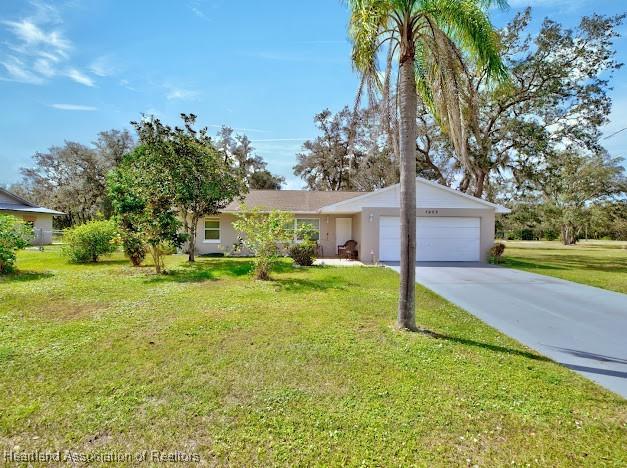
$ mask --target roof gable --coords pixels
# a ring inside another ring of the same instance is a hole
[[[416,198],[416,207],[421,208],[451,208],[482,209],[491,208],[500,213],[510,212],[506,208],[466,194],[423,178],[417,177]],[[321,212],[352,212],[359,211],[365,207],[400,207],[400,184],[396,184],[374,192],[370,192],[354,198],[323,207]]]
[[[32,207],[37,206],[33,204],[13,193],[0,187],[0,203],[12,204],[29,206]]]

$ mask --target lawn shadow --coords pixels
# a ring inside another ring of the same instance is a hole
[[[89,267],[94,268],[99,267],[121,265],[129,265],[130,263],[128,259],[113,259],[102,257],[96,262],[67,262],[71,265],[83,267]]]
[[[322,279],[318,279],[314,280],[301,278],[282,278],[274,280],[274,282],[281,291],[297,293],[309,291],[323,291],[332,289],[341,290],[347,290],[351,283],[338,276],[329,276]]]
[[[544,356],[530,352],[511,348],[503,346],[486,343],[464,338],[447,335],[436,332],[426,329],[420,329],[419,332],[436,339],[444,340],[469,346],[477,347],[500,353],[519,356],[538,361],[549,362],[554,362],[554,361]]]
[[[577,255],[559,256],[561,255],[544,255],[532,261],[524,260],[514,257],[505,257],[505,261],[504,266],[516,267],[543,270],[562,270],[583,269],[603,272],[616,273],[627,273],[627,261],[617,258],[597,259],[593,257]]]
[[[39,280],[49,278],[54,276],[53,272],[47,271],[42,272],[32,271],[19,271],[11,273],[4,276],[0,276],[0,284],[5,283],[23,282]]]
[[[154,275],[146,279],[145,282],[150,283],[176,282],[181,283],[192,283],[208,281],[216,281],[223,277],[239,277],[251,274],[253,266],[252,261],[232,260],[221,258],[201,258],[192,263],[188,262],[183,263],[172,269],[168,269],[166,274],[162,275]]]
[[[521,260],[514,258],[508,257],[504,257],[504,261],[501,265],[505,267],[521,268],[528,269],[553,270],[565,270],[569,268],[554,265],[550,265],[544,264]]]

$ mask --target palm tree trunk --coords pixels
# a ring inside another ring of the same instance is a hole
[[[413,47],[409,47],[401,57],[399,82],[400,114],[399,137],[400,143],[400,248],[401,252],[400,261],[400,290],[398,310],[398,324],[399,329],[417,330],[415,319],[415,270],[416,248],[416,126],[417,98],[414,55]]]

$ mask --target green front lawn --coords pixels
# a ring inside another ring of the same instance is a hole
[[[558,241],[506,241],[505,265],[509,267],[569,280],[623,293],[627,293],[627,242],[615,241],[580,241],[576,246],[565,246]]]
[[[626,466],[627,408],[623,399],[518,344],[421,287],[417,288],[419,323],[440,334],[439,338],[393,330],[399,275],[381,268],[329,268],[294,269],[286,260],[271,282],[254,282],[249,277],[250,263],[244,259],[202,259],[191,267],[178,255],[167,258],[173,274],[156,278],[147,268],[133,269],[118,255],[97,265],[67,265],[55,251],[20,253],[18,264],[24,273],[0,281],[0,450],[70,450],[85,452],[158,450],[197,453],[207,464],[256,465],[512,465],[570,466],[599,464]]]

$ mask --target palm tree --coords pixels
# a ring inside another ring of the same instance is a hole
[[[506,0],[348,0],[351,13],[349,29],[353,44],[352,59],[355,67],[383,92],[383,104],[388,107],[390,102],[389,85],[393,68],[392,63],[397,60],[395,101],[398,108],[399,127],[397,145],[400,162],[401,283],[398,310],[398,328],[416,331],[415,310],[416,208],[416,118],[417,100],[420,96],[436,118],[462,160],[468,160],[466,144],[468,130],[473,128],[476,112],[473,103],[473,91],[467,79],[465,60],[474,60],[486,70],[486,80],[505,78],[506,71],[499,54],[499,41],[485,11],[494,4],[505,8]],[[376,60],[387,42],[389,49],[385,77],[382,82]]]

